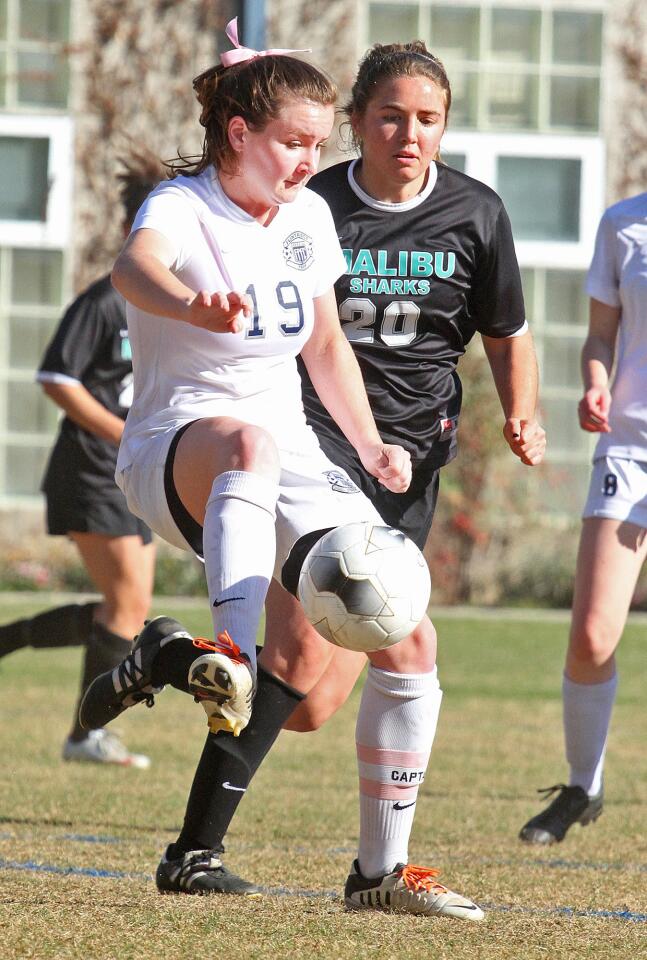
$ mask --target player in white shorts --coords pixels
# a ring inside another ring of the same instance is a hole
[[[356,449],[366,469],[394,492],[407,489],[411,475],[410,457],[401,446],[382,443],[369,407],[359,367],[339,325],[333,283],[346,268],[329,209],[317,195],[302,189],[317,167],[321,148],[332,129],[336,91],[330,80],[313,66],[282,53],[249,57],[208,70],[194,81],[205,132],[203,155],[196,164],[178,159],[173,180],[161,183],[142,205],[113,271],[113,283],[125,297],[134,371],[134,397],[122,438],[115,476],[132,510],[170,543],[203,554],[215,639],[207,651],[165,620],[148,625],[131,656],[91,686],[79,712],[85,728],[106,721],[168,681],[193,694],[205,704],[211,731],[241,732],[249,721],[256,677],[256,634],[269,583],[301,536],[359,519],[380,519],[378,513],[352,482],[335,483],[340,471],[324,456],[304,414],[296,358],[300,353],[325,404]]]
[[[523,826],[519,837],[528,843],[547,844],[561,841],[574,822],[585,825],[596,820],[603,808],[603,767],[610,720],[617,687],[615,651],[623,631],[636,582],[647,552],[647,192],[609,207],[601,220],[586,287],[591,298],[589,333],[581,354],[585,394],[579,404],[580,428],[599,434],[588,497],[586,501],[577,564],[570,636],[562,688],[566,757],[570,770],[568,784],[547,788],[545,795],[557,794],[549,806]],[[610,378],[615,359],[616,367],[611,387]]]

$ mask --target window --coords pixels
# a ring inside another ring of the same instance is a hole
[[[48,167],[49,139],[42,137],[33,137],[27,138],[0,136],[0,169],[10,173],[0,181],[0,219],[7,220],[34,221],[44,221],[46,217],[46,208],[48,188]]]
[[[57,410],[34,381],[35,372],[61,312],[63,265],[63,253],[59,250],[6,248],[0,248],[0,388],[0,495],[3,499],[37,495],[57,418]]]
[[[512,223],[519,260],[523,266],[553,266],[565,268],[587,269],[592,253],[595,234],[604,203],[604,159],[603,142],[598,138],[525,135],[460,132],[449,129],[441,146],[441,156],[463,155],[465,172],[494,188],[504,201]]]
[[[451,3],[422,0],[417,3],[393,4],[372,0],[368,4],[368,43],[401,41],[422,37],[447,68],[453,90],[452,127],[553,132],[596,132],[599,128],[599,98],[602,46],[603,2],[593,2],[590,9],[564,11],[557,2],[497,4],[459,0]]]
[[[0,113],[0,162],[3,175],[0,185],[0,244],[14,246],[27,245],[64,247],[69,241],[73,157],[71,119],[64,116],[12,115]]]
[[[72,148],[71,119],[65,116],[27,114],[13,115],[0,113],[0,161],[4,175],[0,184],[0,500],[5,502],[37,496],[57,417],[57,410],[34,381],[35,371],[61,312],[64,295],[64,249],[69,242],[72,187]]]
[[[447,152],[443,149],[441,153],[442,162],[448,166],[465,173],[466,161],[466,157],[464,154]]]
[[[577,405],[582,393],[580,366],[581,349],[588,330],[588,299],[584,292],[585,269],[577,270],[526,268],[521,271],[527,315],[535,340],[541,379],[541,418],[549,437],[548,467],[547,482],[538,485],[537,494],[544,510],[557,514],[567,512],[572,516],[582,507],[587,486],[590,460],[598,436],[584,433],[578,426]]]
[[[371,42],[387,43],[404,42],[418,36],[418,3],[384,3],[371,12]]]
[[[67,106],[69,79],[69,71],[65,48],[69,35],[70,0],[0,0],[0,68],[2,80],[0,84],[0,107],[19,108],[42,108],[63,109]]]
[[[580,235],[580,194],[581,160],[575,158],[508,156],[498,156],[496,180],[498,191],[504,202],[517,240],[578,242]]]

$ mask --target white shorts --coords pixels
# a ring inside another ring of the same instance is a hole
[[[342,469],[333,464],[313,440],[314,435],[309,431],[304,435],[303,452],[279,449],[281,468],[276,515],[277,548],[274,575],[279,581],[281,570],[293,546],[299,538],[313,531],[366,520],[383,524],[381,517],[371,502]],[[171,513],[165,491],[164,474],[169,448],[177,431],[175,430],[155,435],[141,445],[133,462],[116,476],[117,483],[123,491],[131,512],[140,517],[163,539],[181,549],[193,549],[180,531]]]
[[[647,529],[647,462],[609,457],[604,457],[594,461],[588,496],[582,515],[583,518],[598,517],[630,522]]]

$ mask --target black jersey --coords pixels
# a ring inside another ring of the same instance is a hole
[[[83,385],[94,398],[113,414],[125,420],[132,397],[132,361],[125,314],[125,302],[106,276],[92,285],[71,304],[62,319],[43,357],[37,377],[40,382],[77,382]],[[46,493],[50,485],[59,490],[62,477],[82,476],[85,485],[102,489],[108,481],[113,485],[118,447],[84,429],[67,416],[62,419],[59,433],[43,483],[43,489]]]
[[[400,443],[411,451],[415,464],[437,469],[455,455],[455,436],[462,392],[455,366],[476,331],[492,337],[508,337],[521,329],[525,319],[522,290],[509,220],[500,198],[487,186],[453,169],[438,164],[434,187],[404,204],[382,204],[365,195],[352,178],[353,161],[335,165],[314,177],[308,185],[329,203],[349,269],[335,284],[340,320],[359,362],[378,429],[385,442]],[[302,364],[304,406],[309,421],[319,435],[330,457],[330,443],[347,443],[318,398]]]

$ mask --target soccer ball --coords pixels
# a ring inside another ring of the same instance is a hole
[[[300,573],[298,595],[308,620],[323,637],[335,645],[356,651],[369,652],[387,648],[410,634],[424,616],[429,602],[431,582],[426,561],[417,546],[397,529],[369,522],[347,524],[331,530],[318,541],[306,556]]]

